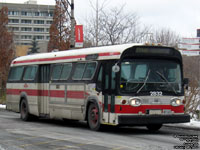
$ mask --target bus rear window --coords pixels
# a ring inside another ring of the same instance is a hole
[[[18,67],[15,67],[11,68],[9,76],[8,81],[17,81],[21,80],[24,69],[24,67],[22,66]]]

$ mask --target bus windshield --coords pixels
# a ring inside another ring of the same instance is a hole
[[[138,94],[144,92],[156,91],[160,91],[163,93],[167,93],[180,94],[182,91],[181,80],[182,82],[181,75],[181,69],[180,64],[175,61],[169,60],[146,59],[126,59],[121,62],[120,84],[120,90],[121,92],[136,93]]]

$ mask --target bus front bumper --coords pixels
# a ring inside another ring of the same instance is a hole
[[[118,118],[118,124],[121,125],[143,125],[154,124],[158,124],[175,123],[183,123],[190,122],[190,116],[186,114],[181,114],[183,115],[119,115]]]

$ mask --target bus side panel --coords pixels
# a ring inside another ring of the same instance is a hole
[[[37,100],[38,96],[37,83],[8,83],[7,86],[7,109],[10,110],[14,111],[19,112],[20,104],[20,102],[21,98],[25,98],[27,100],[29,107],[29,113],[34,115],[38,116],[38,105]]]
[[[67,101],[67,105],[71,106],[70,107],[70,111],[71,109],[72,114],[71,118],[77,120],[84,120],[84,114],[83,112],[88,94],[85,90],[85,84],[81,83],[75,84],[76,83],[72,84],[74,83],[70,84],[67,84],[67,95],[66,93]]]
[[[58,83],[52,83],[54,84],[50,84],[49,93],[49,101],[50,117],[53,118],[59,118],[63,119],[61,118],[71,119],[71,111],[69,105],[67,105],[66,96],[66,84]]]
[[[14,112],[19,112],[19,105],[20,97],[18,89],[15,89],[16,85],[16,83],[7,83],[7,88],[6,103],[6,108],[9,110],[16,111]],[[18,82],[17,85],[19,85]]]

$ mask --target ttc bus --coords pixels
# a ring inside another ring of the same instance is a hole
[[[62,119],[82,120],[87,122],[89,126],[92,130],[99,130],[103,124],[110,125],[119,126],[123,125],[127,126],[138,125],[146,126],[149,130],[159,130],[163,124],[172,123],[182,123],[190,121],[190,116],[184,113],[184,87],[187,83],[187,79],[183,79],[183,74],[182,57],[178,50],[170,47],[140,44],[126,44],[121,45],[63,51],[59,52],[45,53],[20,57],[12,61],[7,84],[7,109],[12,111],[19,112],[22,120],[26,121],[30,120],[33,116]]]

